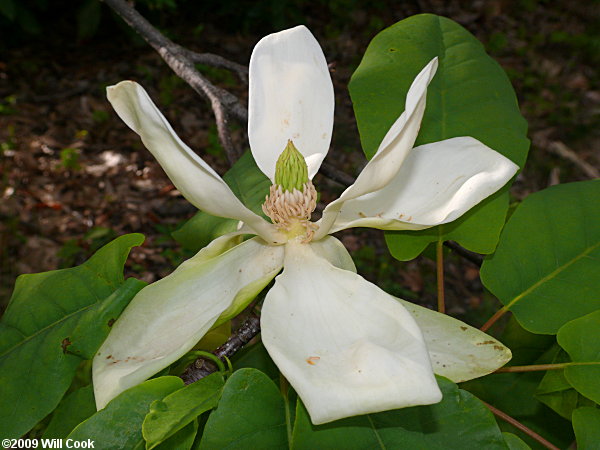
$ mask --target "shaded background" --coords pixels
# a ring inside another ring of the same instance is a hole
[[[171,72],[158,55],[101,2],[94,0],[75,2],[64,0],[0,0],[0,311],[6,306],[17,275],[79,265],[103,244],[126,232],[143,232],[147,238],[144,246],[134,249],[126,268],[129,274],[150,282],[164,276],[189,255],[169,235],[196,211],[181,197],[152,157],[113,112],[105,97],[105,87],[127,78],[142,83],[184,140],[222,174],[229,168],[219,142],[209,105]],[[302,23],[307,25],[319,40],[330,64],[337,97],[334,137],[328,161],[355,176],[364,163],[346,84],[371,39],[382,29],[410,15],[427,12],[451,17],[477,36],[507,72],[517,92],[522,112],[529,122],[532,145],[528,163],[511,190],[515,204],[529,194],[554,184],[597,177],[600,166],[600,81],[597,76],[600,59],[600,1],[537,0],[441,1],[341,0],[328,1],[272,0],[259,2],[243,0],[147,0],[135,2],[139,11],[172,40],[194,51],[215,53],[246,65],[254,45],[263,35]],[[380,231],[358,229],[339,235],[353,255],[360,273],[392,294],[427,305],[435,304],[435,267],[431,251],[413,262],[401,263],[388,256]],[[448,313],[482,324],[497,306],[482,289],[477,266],[451,254],[446,261],[446,290]],[[246,99],[247,86],[226,70],[199,67],[213,82]],[[324,204],[336,197],[344,188],[320,175],[315,180]],[[245,142],[245,128],[233,123],[233,135],[239,143]]]

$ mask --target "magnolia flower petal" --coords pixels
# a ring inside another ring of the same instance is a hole
[[[235,236],[226,235],[214,241],[195,256],[182,264],[170,275],[142,289],[131,302],[116,322],[93,360],[93,383],[97,407],[100,409],[121,392],[141,382],[178,359],[191,349],[195,344],[215,323],[221,314],[233,305],[249,301],[272,280],[282,267],[284,248],[280,246],[267,246],[257,237],[230,248],[237,241]]]
[[[138,134],[146,147],[157,160],[173,183],[186,199],[196,207],[213,215],[241,220],[270,243],[276,241],[276,230],[262,218],[244,206],[217,173],[181,140],[141,86],[133,81],[123,81],[106,89],[108,99],[119,116],[132,130]]]
[[[311,32],[303,25],[269,35],[260,40],[253,50],[249,67],[249,114],[248,133],[251,150],[259,168],[273,181],[277,159],[291,139],[296,147],[305,157],[308,167],[308,173],[310,180],[316,174],[329,148],[333,126],[334,98],[333,87],[326,60],[321,48]]]
[[[512,357],[511,351],[500,342],[483,332],[445,314],[422,307],[401,299],[397,299],[412,315],[422,332],[428,349],[434,372],[451,380],[456,383],[466,381],[486,375],[505,365]]]
[[[343,244],[343,243],[333,236],[326,236],[326,237],[318,241],[311,242],[311,248],[317,255],[326,260],[334,266],[338,268],[351,271],[355,273],[357,272],[356,267],[352,258]]]
[[[459,137],[417,147],[409,154],[395,178],[381,190],[345,202],[331,230],[335,231],[356,226],[395,230],[421,229],[453,221],[484,199],[498,190],[517,172],[518,166],[504,156],[471,137]]]
[[[435,374],[443,376],[457,383],[484,376],[505,365],[512,357],[510,350],[494,338],[481,331],[445,314],[422,307],[402,299],[394,297],[396,301],[400,302],[412,316],[421,330]],[[356,268],[349,254],[341,242],[330,235],[324,239],[310,244],[313,250],[339,268],[356,272]],[[318,247],[319,243],[323,248],[332,249],[324,252]]]
[[[291,242],[286,245],[284,264],[285,268],[266,297],[261,316],[262,340],[271,357],[302,399],[315,425],[350,416],[410,406],[437,403],[442,396],[435,380],[421,331],[406,309],[392,297],[373,284],[351,272],[337,268],[314,252],[312,245]]]
[[[437,70],[438,62],[437,56],[429,62],[416,77],[410,87],[406,97],[405,110],[390,128],[380,145],[378,150],[359,175],[354,184],[347,188],[340,197],[325,208],[320,224],[320,228],[315,234],[315,240],[321,239],[324,235],[328,234],[345,202],[381,189],[393,180],[401,168],[417,137],[426,104],[427,88]]]

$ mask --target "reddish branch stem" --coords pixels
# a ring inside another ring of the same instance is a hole
[[[498,320],[509,310],[505,307],[503,307],[494,314],[480,329],[481,331],[485,332]]]
[[[436,247],[436,257],[437,279],[437,289],[438,311],[441,313],[445,313],[445,303],[444,280],[444,266],[443,245],[443,241],[438,240]]]
[[[555,446],[534,431],[529,428],[515,419],[505,413],[491,405],[485,402],[483,402],[493,414],[525,433],[533,439],[537,441],[542,445],[551,450],[559,450],[559,448]]]

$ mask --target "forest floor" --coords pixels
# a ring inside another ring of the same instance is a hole
[[[187,256],[169,234],[195,213],[196,209],[181,197],[152,156],[112,110],[104,95],[105,87],[127,78],[143,83],[183,140],[222,174],[229,168],[220,148],[210,107],[176,77],[151,48],[138,42],[131,44],[128,35],[109,40],[103,32],[81,43],[66,34],[35,40],[0,54],[0,312],[7,304],[17,275],[79,265],[99,247],[121,233],[140,232],[147,236],[144,245],[133,250],[126,267],[127,273],[150,282],[166,275]],[[516,202],[548,185],[597,178],[600,166],[600,81],[598,72],[600,53],[598,2],[537,1],[441,2],[431,0],[410,2],[392,9],[385,16],[373,17],[361,11],[352,11],[350,23],[333,30],[324,14],[307,15],[306,22],[319,40],[330,63],[334,63],[333,77],[336,90],[336,126],[329,161],[346,172],[356,175],[364,163],[346,84],[371,38],[382,28],[415,13],[428,12],[451,17],[477,36],[508,73],[518,95],[522,112],[529,123],[532,144],[528,163],[510,191]],[[388,256],[381,232],[370,230],[353,230],[340,235],[364,276],[394,293],[430,306],[435,303],[435,264],[427,255],[403,264]],[[174,39],[193,50],[217,53],[245,65],[260,34],[223,32],[212,23],[203,23],[196,33],[181,33]],[[446,288],[450,314],[461,316],[485,303],[477,266],[453,254],[446,259]],[[204,72],[213,81],[245,99],[247,87],[230,73],[209,68]],[[344,187],[319,175],[315,184],[324,192],[322,202],[332,200]],[[234,138],[241,143],[246,138],[243,127],[234,128]],[[486,320],[486,311],[479,311],[480,320]]]

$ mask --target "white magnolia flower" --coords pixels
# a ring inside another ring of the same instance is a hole
[[[331,232],[351,227],[364,226],[393,230],[422,229],[452,221],[504,185],[516,173],[517,165],[471,137],[458,137],[413,148],[424,112],[427,87],[437,69],[437,57],[427,64],[414,80],[407,95],[405,110],[390,128],[378,150],[351,187],[325,209],[321,220],[315,224],[308,221],[315,206],[315,191],[311,181],[328,151],[333,125],[334,93],[326,61],[318,42],[304,25],[264,37],[255,47],[250,62],[249,137],[251,149],[259,168],[272,180],[291,187],[273,186],[263,209],[275,223],[270,223],[244,206],[215,171],[181,141],[141,86],[128,80],[108,88],[108,97],[119,116],[138,134],[184,197],[198,208],[217,216],[237,219],[245,223],[242,231],[219,237],[167,277],[144,288],[129,304],[92,362],[94,386],[98,409],[127,388],[138,384],[183,356],[206,332],[240,312],[274,277],[275,283],[266,296],[261,316],[262,340],[269,354],[304,402],[315,425],[350,416],[403,407],[436,403],[442,398],[433,372],[458,382],[488,374],[510,359],[510,351],[492,338],[452,318],[396,299],[356,274],[350,255]],[[257,235],[240,244],[241,232]],[[298,164],[296,147],[307,165]]]

